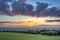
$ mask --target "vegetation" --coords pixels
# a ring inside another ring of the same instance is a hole
[[[39,35],[27,34],[21,33],[17,33],[5,32],[0,32],[0,40],[60,40],[60,37],[56,36],[57,37],[53,36],[47,36]]]
[[[38,34],[51,36],[60,36],[60,30],[53,30],[55,29],[51,30],[45,30],[47,29],[41,30],[30,30],[30,29],[26,31],[16,31],[12,30],[14,31],[9,30],[11,31],[6,30],[8,31],[3,30],[5,31],[0,31],[1,32],[11,32],[22,33],[34,34]]]

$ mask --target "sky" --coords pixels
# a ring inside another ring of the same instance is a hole
[[[2,2],[0,1],[1,2],[1,5],[0,5],[0,26],[26,26],[26,27],[34,27],[34,26],[44,26],[44,25],[49,25],[49,26],[60,26],[60,0],[29,0],[27,1],[25,0],[26,1],[25,10],[23,8],[24,6],[23,4],[19,4],[19,2],[14,2],[14,3],[13,2],[9,2],[5,4],[8,4],[8,6],[7,7],[5,6],[4,2],[3,2],[4,0]],[[4,4],[3,6],[1,6],[2,4]],[[9,3],[11,4],[9,5]],[[27,7],[26,5],[28,5]],[[11,6],[11,5],[13,5]],[[21,1],[20,2],[21,2]],[[20,5],[20,6],[19,5]],[[22,6],[21,6],[22,5]],[[4,6],[4,7],[3,7]],[[6,7],[6,8],[5,7]]]
[[[29,0],[28,3],[34,5],[35,5],[35,2],[39,2],[37,1],[41,2],[50,4],[50,7],[54,6],[55,7],[59,7],[60,9],[60,0]]]

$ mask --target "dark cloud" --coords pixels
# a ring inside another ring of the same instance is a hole
[[[33,6],[29,4],[25,4],[24,2],[22,3],[18,2],[14,2],[12,5],[12,8],[13,12],[17,12],[17,16],[18,14],[27,15],[31,14],[32,16],[31,12],[33,11]]]
[[[21,22],[12,22],[6,21],[4,22],[0,22],[0,24],[9,23],[23,23]]]
[[[8,6],[10,5],[6,4],[8,0],[0,0],[0,11],[7,12],[9,11],[7,9],[10,7]]]
[[[6,21],[4,22],[0,22],[1,24],[6,23],[13,23],[15,22],[10,22]]]
[[[49,16],[60,17],[60,9],[57,8],[57,7],[54,7],[50,8],[46,9],[48,10],[44,10],[44,16]]]
[[[36,8],[35,12],[37,16],[40,16],[40,12],[42,12],[49,6],[47,5],[49,4],[45,3],[36,2],[37,7]]]
[[[60,20],[45,20],[48,22],[60,22]]]
[[[0,24],[9,23],[14,23],[18,24],[23,23],[33,22],[35,21],[25,21],[15,22],[3,21],[4,22],[0,22]]]
[[[24,4],[22,3],[21,5],[20,2],[14,2],[12,5],[12,10],[15,12],[23,12],[24,10]]]
[[[60,9],[59,9],[55,7],[48,8],[49,4],[48,6],[48,3],[44,3],[36,2],[36,8],[37,9],[33,10],[34,9],[33,5],[29,4],[26,3],[26,0],[25,1],[23,0],[15,1],[17,0],[0,0],[0,15],[10,15],[11,16],[20,15],[33,16],[37,16],[38,17],[43,15],[46,16],[51,16],[60,17]],[[7,10],[11,8],[10,7],[7,3],[7,2],[11,2],[12,4],[11,3],[12,11]],[[2,10],[3,13],[1,13]]]

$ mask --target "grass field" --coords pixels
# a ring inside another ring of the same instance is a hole
[[[29,34],[17,33],[11,33],[7,32],[9,33],[5,32],[0,32],[0,40],[60,40],[60,37],[49,36],[45,36],[37,35]]]

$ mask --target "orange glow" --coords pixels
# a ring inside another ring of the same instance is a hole
[[[57,26],[60,26],[60,22],[47,22],[45,25]]]
[[[25,22],[23,23],[6,23],[2,26],[21,26],[32,27],[40,25],[43,25],[41,23],[33,22]],[[0,26],[1,26],[1,25],[0,24]]]
[[[14,22],[10,23],[4,23],[0,25],[1,26],[21,26],[30,27],[41,26],[45,25],[54,26],[60,26],[60,22],[46,22],[46,19],[51,19],[49,17],[43,18],[45,17],[35,18],[37,17],[33,18],[33,17],[26,20],[20,21],[20,22],[17,20],[16,19],[17,23],[12,23]],[[54,19],[53,17],[52,19]]]
[[[60,24],[60,22],[51,22],[53,23],[49,22],[44,22],[40,21],[42,22],[28,22],[16,23],[7,23],[0,25],[0,26],[4,25],[2,26],[21,26],[30,27],[41,26],[46,25],[55,26],[59,26]]]
[[[39,19],[35,20],[36,19],[29,21],[30,20],[25,21],[21,21],[21,23],[6,23],[2,25],[5,26],[21,26],[32,27],[42,25],[46,24],[45,23],[45,21],[43,20],[37,20]],[[0,26],[1,26],[1,25],[0,24]]]

